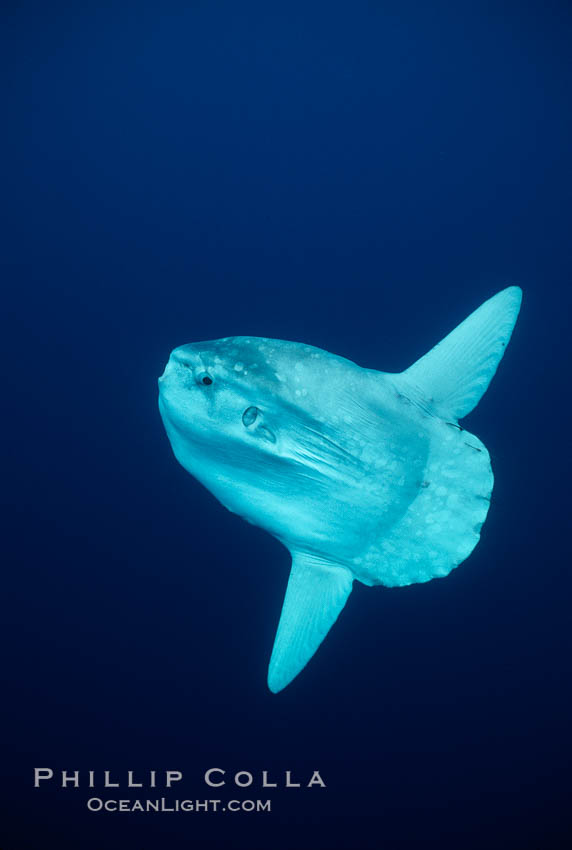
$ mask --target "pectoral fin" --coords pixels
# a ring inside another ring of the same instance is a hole
[[[352,589],[353,575],[347,568],[320,560],[305,553],[293,552],[293,563],[269,667],[268,678],[269,689],[275,693],[286,687],[308,663],[338,617]]]

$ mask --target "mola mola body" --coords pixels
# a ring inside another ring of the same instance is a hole
[[[292,553],[292,568],[269,667],[268,684],[273,693],[285,687],[307,664],[344,607],[355,579],[367,585],[400,586],[444,576],[466,559],[476,545],[490,504],[493,480],[488,452],[480,440],[459,426],[458,421],[476,406],[496,371],[514,327],[521,303],[521,289],[510,286],[483,304],[424,357],[400,374],[378,372],[305,344],[254,337],[234,337],[176,347],[159,382],[160,413],[177,460],[229,509],[278,538]]]

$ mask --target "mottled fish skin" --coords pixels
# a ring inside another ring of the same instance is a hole
[[[403,585],[445,575],[469,555],[476,544],[489,506],[493,480],[488,453],[480,440],[459,427],[456,421],[478,403],[500,361],[518,314],[521,292],[512,286],[486,302],[427,355],[403,373],[393,374],[362,368],[351,361],[306,344],[255,337],[234,337],[180,346],[173,351],[160,382],[160,410],[176,459],[229,509],[278,538],[293,554],[293,568],[268,680],[272,690],[280,690],[304,667],[343,607],[355,578],[366,584]]]
[[[161,410],[177,458],[188,471],[208,487],[226,507],[279,538],[289,548],[305,548],[321,556],[351,565],[384,530],[401,516],[420,488],[430,441],[418,422],[421,418],[381,374],[365,370],[347,360],[303,344],[255,338],[233,338],[182,346],[174,351],[161,381]],[[258,411],[256,420],[246,427],[242,420],[244,411],[254,407]],[[196,379],[204,371],[214,382],[206,387]]]

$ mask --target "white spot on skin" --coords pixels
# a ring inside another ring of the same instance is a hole
[[[239,372],[243,371],[244,368],[244,364],[240,362],[236,362],[238,363],[235,363],[234,368],[235,371]]]

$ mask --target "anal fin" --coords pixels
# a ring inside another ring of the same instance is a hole
[[[306,553],[293,552],[293,563],[269,667],[268,686],[274,694],[286,687],[308,663],[338,617],[352,589],[353,575],[347,568],[328,562]]]

